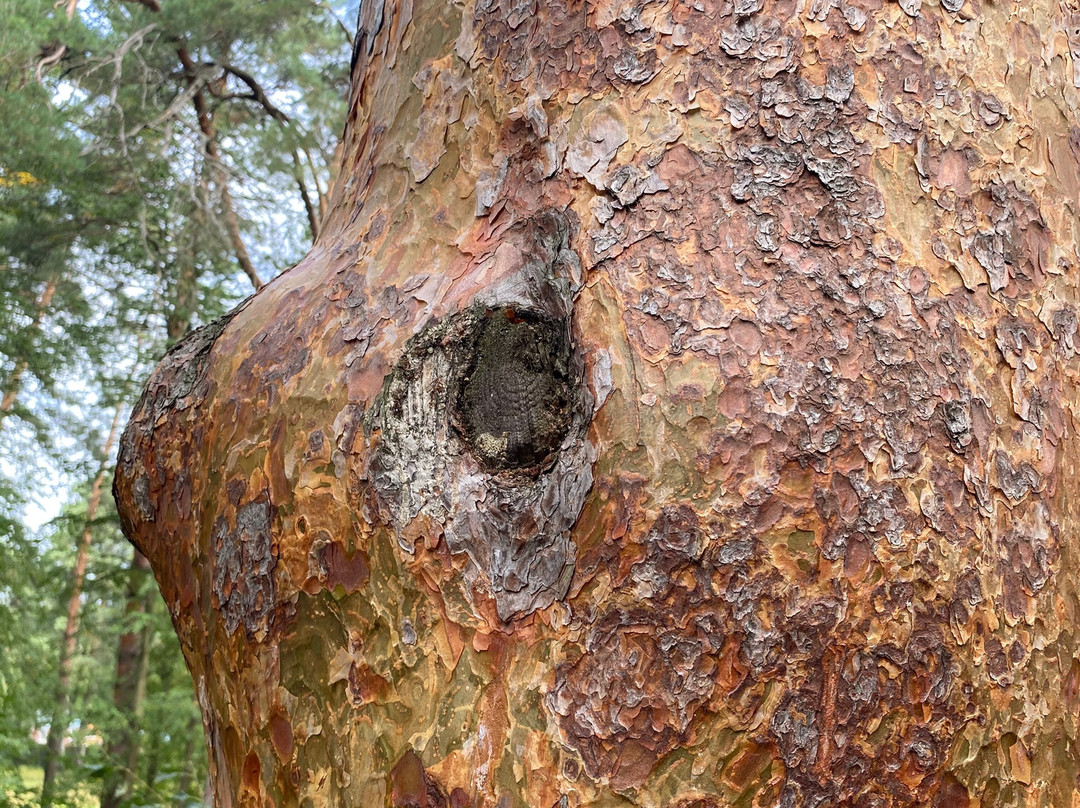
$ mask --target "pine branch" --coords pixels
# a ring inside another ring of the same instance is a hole
[[[257,292],[264,285],[247,251],[240,231],[239,222],[228,186],[228,174],[221,159],[213,128],[213,121],[206,104],[205,97],[201,88],[194,93],[193,102],[200,130],[203,136],[205,152],[210,161],[215,181],[219,188],[224,222],[238,263]],[[188,79],[193,82],[198,73],[198,69],[185,46],[181,45],[176,51]]]
[[[259,103],[274,120],[284,123],[290,120],[288,115],[274,105],[253,76],[229,63],[219,59],[216,64],[227,73],[241,80],[251,91],[251,98]]]

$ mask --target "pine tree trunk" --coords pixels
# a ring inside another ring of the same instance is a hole
[[[86,517],[77,547],[64,632],[60,650],[56,691],[52,718],[47,736],[41,803],[41,808],[50,808],[55,797],[56,780],[63,740],[68,728],[68,710],[70,701],[71,665],[76,649],[76,643],[82,605],[82,592],[93,534],[93,526],[100,504],[102,488],[111,463],[111,454],[118,435],[124,407],[116,408],[102,452],[103,459],[92,483],[87,503]]]
[[[223,320],[189,335],[157,368],[124,436],[115,488],[126,533],[151,561],[196,683],[217,805],[492,806],[1066,806],[1080,804],[1080,659],[1076,568],[1080,560],[1077,395],[1080,16],[1055,0],[996,5],[976,0],[704,0],[698,3],[365,0],[342,161],[332,204],[312,253]]]
[[[149,672],[150,651],[153,640],[153,625],[148,621],[140,630],[138,661],[135,684],[135,692],[131,711],[132,719],[132,742],[128,745],[125,778],[125,789],[127,794],[132,794],[138,777],[139,760],[142,752],[141,736],[144,720]],[[152,591],[146,598],[144,613],[149,616],[153,610]]]
[[[130,798],[139,756],[139,730],[146,690],[150,633],[148,624],[131,627],[121,635],[118,646],[113,702],[124,724],[108,740],[106,753],[111,765],[103,783],[100,804],[101,808],[117,808],[125,797]],[[126,619],[130,624],[142,615],[148,615],[152,604],[151,597],[142,589],[151,564],[137,548],[133,553],[129,572],[125,614]]]
[[[185,730],[186,738],[183,757],[183,767],[179,777],[175,797],[177,805],[185,806],[188,799],[188,792],[195,780],[196,769],[195,756],[196,752],[195,745],[195,732],[197,725],[192,718]]]
[[[150,739],[145,761],[146,761],[144,780],[147,788],[156,792],[155,785],[157,781],[161,762],[163,730],[167,727],[153,726],[144,721],[145,730]],[[161,692],[168,693],[173,685],[174,676],[171,656],[163,656],[165,663],[157,667]],[[185,746],[185,753],[181,759],[186,763],[194,752],[194,726],[189,724]],[[182,773],[178,780],[177,792],[182,793],[186,792],[185,779],[190,785],[190,780]],[[150,656],[147,651],[146,657],[148,664]],[[146,680],[150,674],[147,669]],[[155,655],[155,662],[160,658]],[[149,643],[144,648],[149,649]]]

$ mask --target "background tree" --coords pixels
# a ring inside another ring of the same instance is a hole
[[[183,662],[144,567],[129,574],[131,547],[120,540],[111,504],[97,501],[99,469],[111,464],[108,436],[112,415],[129,409],[131,368],[161,353],[191,325],[209,321],[302,255],[321,216],[343,109],[351,34],[339,21],[348,15],[345,3],[278,2],[258,4],[93,2],[50,4],[14,0],[0,7],[0,562],[0,804],[35,802],[33,765],[45,761],[44,804],[84,802],[101,789],[108,805],[201,798],[205,763],[191,753],[201,737],[189,679],[176,670]],[[138,662],[132,699],[116,679],[118,645],[124,640]],[[45,756],[30,731],[52,736]],[[42,528],[34,526],[43,512],[57,517]]]

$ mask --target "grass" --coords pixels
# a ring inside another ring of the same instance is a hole
[[[0,805],[16,808],[38,808],[44,773],[42,767],[27,765],[20,765],[17,770],[18,778],[22,783],[7,781],[2,783],[2,794],[0,794]],[[57,795],[56,805],[72,808],[99,808],[99,799],[95,790],[85,783],[80,783],[67,791]]]
[[[44,778],[44,772],[42,768],[34,766],[24,765],[19,765],[18,771],[21,778],[26,789],[38,792],[40,792]]]

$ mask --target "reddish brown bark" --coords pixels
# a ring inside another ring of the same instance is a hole
[[[1078,101],[1072,59],[1080,54],[1072,12],[1055,3],[710,0],[700,3],[414,3],[363,3],[349,117],[334,200],[312,254],[225,319],[188,337],[159,366],[126,433],[115,489],[127,533],[150,557],[200,693],[218,805],[755,806],[1072,805],[1080,772],[1077,699],[1076,476]]]

